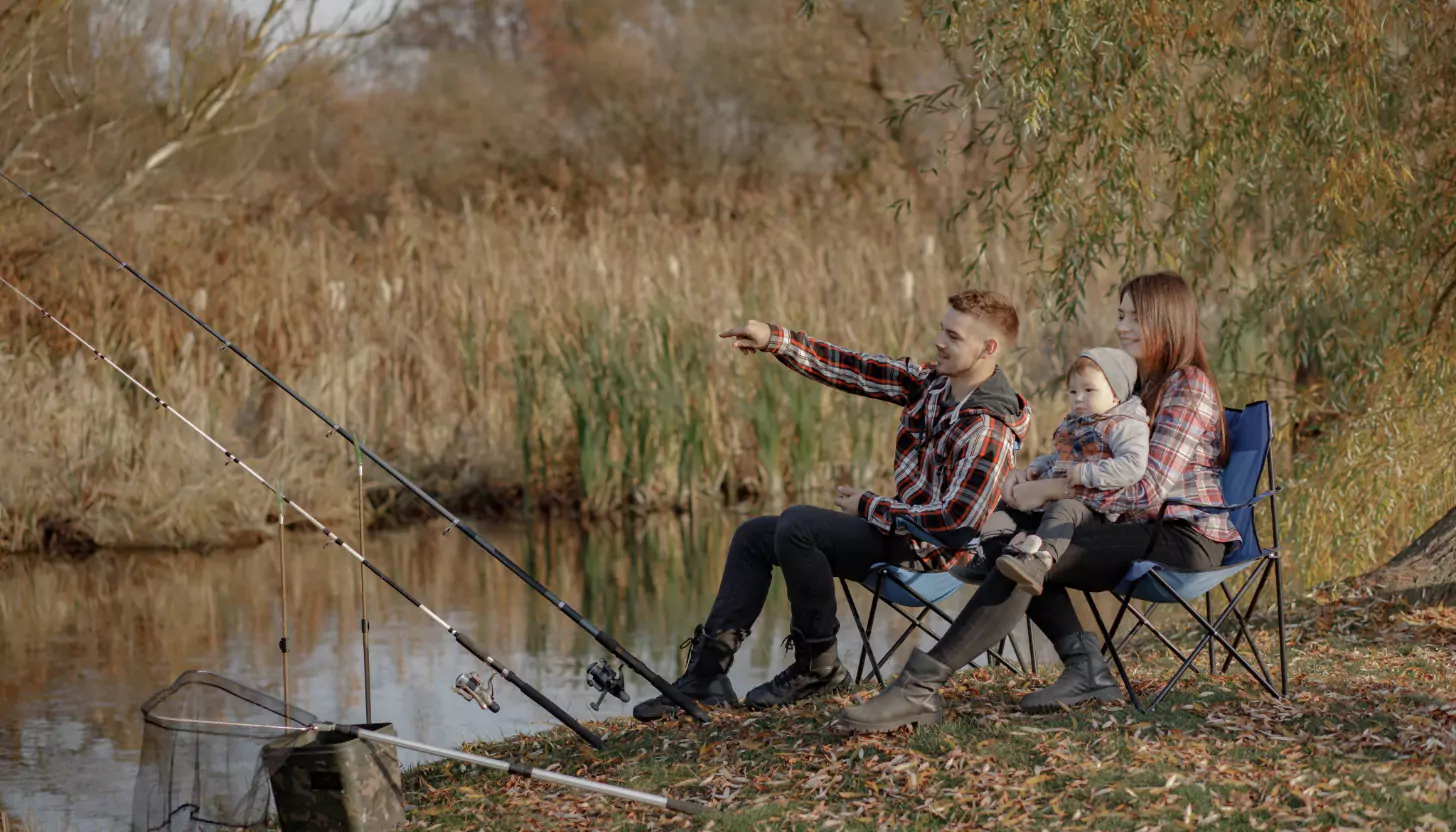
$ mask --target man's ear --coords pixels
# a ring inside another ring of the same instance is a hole
[[[995,357],[999,353],[1000,344],[997,339],[993,338],[986,340],[983,352],[983,356],[989,358]]]

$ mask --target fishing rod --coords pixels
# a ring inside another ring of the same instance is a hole
[[[694,718],[707,723],[710,718],[697,702],[686,696],[622,646],[616,639],[596,626],[447,509],[426,492],[367,447],[361,447],[362,453],[449,523],[446,531],[457,529],[588,633],[609,652]],[[316,407],[267,369],[170,295],[73,223],[1,171],[0,177],[24,194],[23,198],[34,202],[89,242],[111,260],[169,303],[280,389],[329,426],[328,436],[338,433],[348,443],[359,444],[354,435]]]
[[[326,731],[330,730],[415,751],[468,763],[505,772],[509,774],[650,804],[657,807],[685,814],[700,814],[706,811],[706,806],[695,801],[680,800],[537,768],[521,762],[495,759],[473,754],[448,750],[348,725],[319,723],[312,727]]]
[[[51,321],[155,401],[159,408],[171,413],[221,452],[229,460],[225,465],[235,464],[275,494],[281,503],[295,510],[332,542],[347,552],[388,585],[445,629],[459,644],[595,748],[603,748],[602,738],[583,726],[559,706],[484,651],[468,636],[452,627],[308,512],[216,440],[162,399],[4,277],[0,275],[0,281]]]
[[[695,801],[677,799],[537,768],[519,761],[498,759],[442,748],[373,731],[347,724],[316,722],[306,726],[279,726],[216,720],[207,720],[149,715],[149,719],[173,723],[182,723],[229,728],[254,728],[275,730],[286,733],[333,732],[444,758],[469,763],[513,775],[640,802],[684,814],[703,814],[709,807]]]
[[[282,656],[284,713],[285,723],[290,717],[290,686],[288,656],[287,602],[288,598],[287,585],[287,574],[285,554],[285,522],[286,506],[281,482],[279,488],[275,491],[278,504],[278,557],[280,588],[280,605],[282,632],[278,645]]]

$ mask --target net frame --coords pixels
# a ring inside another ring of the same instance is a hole
[[[307,729],[319,717],[292,704],[209,671],[191,670],[181,673],[172,684],[150,696],[142,705],[143,741],[132,805],[132,832],[209,832],[266,829],[272,812],[272,793],[262,757],[263,745],[279,737]]]

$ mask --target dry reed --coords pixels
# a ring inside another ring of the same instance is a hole
[[[823,503],[835,483],[887,488],[895,408],[842,396],[797,378],[765,357],[746,358],[718,343],[715,332],[747,316],[779,321],[847,345],[897,355],[925,356],[945,296],[965,282],[937,248],[937,229],[911,214],[892,221],[883,201],[870,194],[759,201],[732,218],[693,221],[643,210],[631,193],[567,219],[551,204],[490,190],[451,213],[396,195],[387,216],[357,233],[284,210],[265,223],[141,211],[97,234],[123,256],[350,429],[364,431],[371,446],[428,489],[467,506],[472,495],[567,503],[587,516],[616,515],[624,507],[703,507],[748,497]],[[190,546],[260,530],[273,501],[266,491],[223,468],[223,459],[57,332],[13,303],[6,308],[7,354],[0,354],[0,384],[28,395],[7,397],[0,415],[9,430],[0,494],[0,542],[9,550],[34,549],[49,528],[78,533],[105,546]],[[43,267],[21,276],[24,289],[323,518],[350,518],[350,448],[157,297],[73,239]],[[980,282],[1009,293],[1027,313],[1021,347],[1007,368],[1020,389],[1037,392],[1056,379],[1068,351],[1113,340],[1107,292],[1116,275],[1103,273],[1079,322],[1044,321],[1032,281],[1020,274],[1016,240],[992,238]],[[1316,526],[1329,492],[1309,485],[1304,472],[1344,466],[1366,445],[1353,434],[1349,452],[1321,463],[1297,460],[1286,496],[1288,542],[1314,578],[1339,577],[1352,563]],[[1430,513],[1380,513],[1383,530],[1358,563],[1379,560]],[[1059,395],[1032,395],[1036,416],[1027,447],[1038,450],[1062,412]],[[1449,505],[1453,484],[1431,480],[1423,505]],[[1231,374],[1224,377],[1231,402],[1264,394]],[[1252,342],[1232,352],[1245,370],[1264,345]],[[1221,298],[1208,302],[1204,320],[1217,327]],[[384,505],[389,483],[374,481],[374,501]],[[1359,535],[1361,516],[1345,516],[1341,526]],[[410,497],[383,512],[411,508]]]

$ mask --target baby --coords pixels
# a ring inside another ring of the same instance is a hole
[[[1136,360],[1119,348],[1095,348],[1084,351],[1071,365],[1066,376],[1070,411],[1053,434],[1054,452],[1035,458],[1026,468],[1025,479],[1067,478],[1068,486],[1077,485],[1096,490],[1114,490],[1136,484],[1145,474],[1149,448],[1149,418],[1141,401],[1132,393],[1137,374]],[[1045,506],[1035,534],[1018,533],[1007,543],[996,569],[1033,595],[1041,595],[1044,576],[1067,547],[1077,526],[1105,520],[1077,498],[1065,498]],[[981,531],[982,539],[1008,535],[1037,521],[1033,514],[1003,508],[990,516]],[[1118,517],[1108,515],[1105,522],[1115,521]]]

